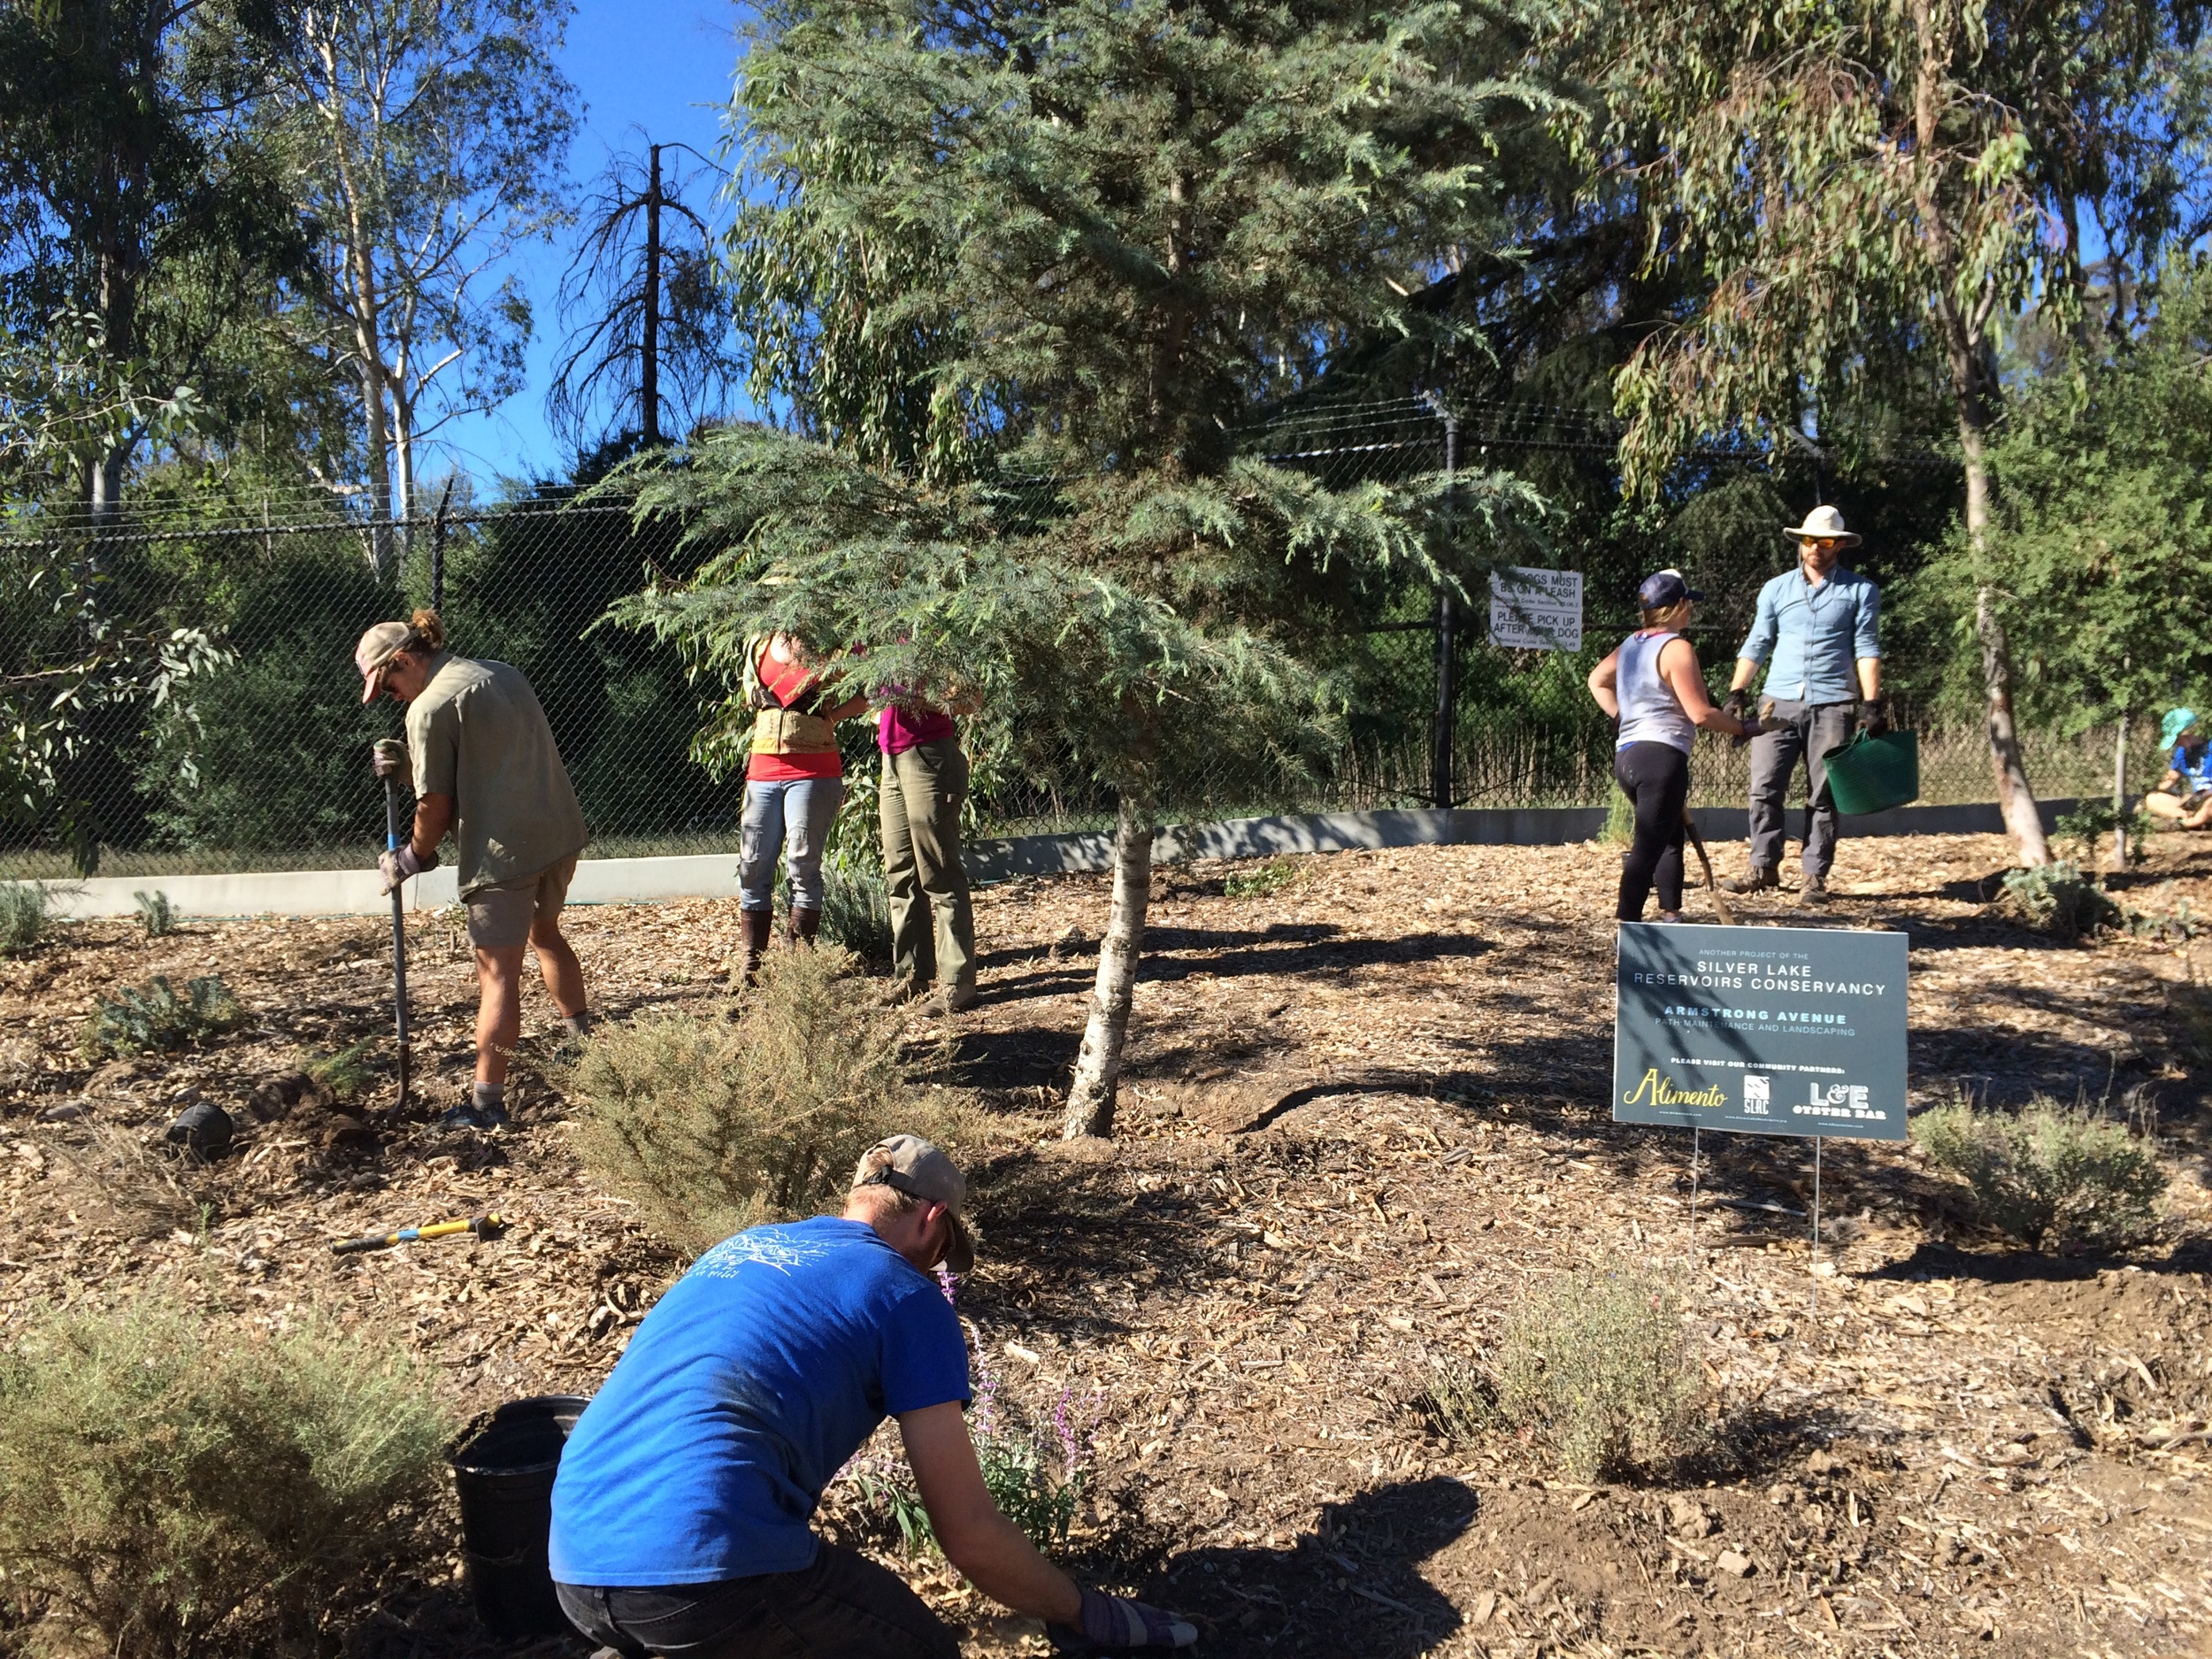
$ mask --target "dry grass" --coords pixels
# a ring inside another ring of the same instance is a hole
[[[421,1369],[401,1345],[313,1325],[258,1342],[220,1333],[183,1305],[146,1298],[117,1313],[56,1312],[33,1318],[0,1360],[0,1571],[19,1615],[35,1609],[32,1623],[11,1634],[29,1655],[127,1654],[137,1659],[178,1659],[252,1651],[311,1652],[327,1647],[325,1624],[357,1578],[403,1551],[413,1509],[434,1492],[441,1448],[451,1428]]]
[[[773,952],[727,1019],[667,1013],[604,1029],[591,1039],[568,1077],[568,1088],[580,1108],[573,1129],[574,1145],[595,1183],[636,1203],[646,1224],[678,1247],[695,1252],[749,1225],[810,1214],[841,1195],[860,1154],[885,1134],[904,1129],[956,1145],[972,1138],[973,1121],[948,1093],[923,1086],[903,1050],[908,1024],[872,983],[852,973],[852,957],[833,948]]]

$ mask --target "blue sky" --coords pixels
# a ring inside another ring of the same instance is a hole
[[[739,13],[732,0],[580,0],[566,34],[562,65],[585,104],[585,121],[571,159],[571,173],[581,183],[599,173],[611,150],[642,150],[645,133],[657,142],[682,142],[710,155],[720,134],[720,109],[726,100],[736,55],[733,30]],[[553,247],[535,246],[519,257],[518,273],[532,302],[535,322],[525,388],[495,411],[458,419],[438,434],[450,461],[478,480],[480,494],[489,494],[500,478],[525,478],[565,471],[571,457],[545,426],[544,396],[560,334],[554,297],[572,250],[565,239]]]

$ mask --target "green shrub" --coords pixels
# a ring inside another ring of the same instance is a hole
[[[2008,904],[2024,919],[2062,938],[2075,939],[2122,921],[2120,908],[2102,891],[2094,879],[2071,861],[2059,860],[2047,864],[2008,871],[2002,879]]]
[[[1552,1448],[1571,1476],[1586,1480],[1622,1476],[1635,1469],[1663,1467],[1697,1448],[1704,1438],[1701,1369],[1682,1327],[1680,1294],[1673,1280],[1624,1264],[1561,1277],[1533,1291],[1509,1319],[1501,1338],[1494,1364],[1498,1416],[1509,1426],[1527,1429]]]
[[[749,1225],[807,1214],[841,1196],[861,1153],[887,1133],[903,1129],[943,1140],[965,1120],[941,1092],[921,1088],[901,1050],[906,1023],[836,946],[772,951],[726,1020],[667,1012],[602,1028],[587,1041],[568,1076],[568,1091],[580,1108],[572,1131],[578,1153],[597,1184],[635,1202],[647,1224],[682,1248],[699,1250]]]
[[[50,925],[49,896],[43,886],[36,882],[0,881],[0,956],[27,955],[37,948],[45,936]]]
[[[823,871],[825,906],[821,922],[821,936],[864,960],[887,964],[892,956],[892,932],[884,877],[879,868],[843,865],[826,860]]]
[[[88,1057],[114,1056],[149,1051],[167,1051],[194,1045],[242,1025],[249,1016],[218,975],[189,979],[183,997],[179,996],[165,976],[154,976],[144,987],[126,987],[102,1001],[87,1026],[80,1045]]]
[[[1225,896],[1233,898],[1254,898],[1269,896],[1295,883],[1301,873],[1300,864],[1289,858],[1279,858],[1252,867],[1233,871],[1225,878],[1224,889]]]
[[[979,1361],[977,1391],[970,1425],[984,1482],[995,1507],[1042,1552],[1064,1550],[1072,1523],[1094,1475],[1094,1452],[1089,1430],[1077,1420],[1080,1410],[1072,1392],[1064,1389],[1048,1425],[1010,1422],[999,1396],[998,1379]],[[864,1451],[841,1471],[878,1526],[896,1535],[902,1550],[910,1555],[940,1548],[910,1470],[902,1458],[881,1451]]]
[[[150,893],[141,891],[134,893],[134,903],[148,937],[165,937],[177,930],[179,918],[165,892],[157,890]]]
[[[326,1628],[333,1606],[364,1573],[402,1552],[411,1509],[435,1493],[449,1419],[433,1400],[431,1379],[396,1341],[373,1342],[316,1324],[263,1340],[232,1335],[179,1306],[145,1300],[115,1314],[51,1313],[32,1318],[0,1361],[0,1571],[19,1605],[45,1604],[44,1617],[27,1632],[33,1653],[100,1652],[146,1659],[331,1647]]]
[[[1913,1136],[1932,1164],[1967,1182],[1978,1216],[2001,1233],[2033,1247],[2053,1250],[2121,1248],[2142,1239],[2155,1224],[2156,1204],[2168,1182],[2151,1142],[2117,1122],[2039,1098],[2019,1114],[1978,1110],[1964,1100],[1934,1109],[1914,1120]]]
[[[303,1058],[300,1070],[340,1100],[350,1100],[362,1094],[373,1082],[375,1075],[367,1060],[380,1041],[372,1037],[329,1055],[308,1055]]]
[[[2154,822],[2144,812],[2132,809],[2116,816],[2109,802],[2093,798],[2082,801],[2073,811],[2060,817],[2054,826],[2053,840],[2062,846],[2078,849],[2078,863],[2093,868],[2103,847],[2109,844],[2115,830],[2125,827],[2129,864],[2140,864],[2147,856],[2147,840]]]

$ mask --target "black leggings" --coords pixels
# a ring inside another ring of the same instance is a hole
[[[1663,912],[1680,911],[1684,877],[1685,813],[1688,784],[1688,756],[1669,743],[1639,741],[1616,750],[1616,779],[1633,804],[1634,836],[1624,860],[1616,918],[1621,921],[1640,921],[1647,895],[1655,884]]]

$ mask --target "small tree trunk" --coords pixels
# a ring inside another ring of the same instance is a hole
[[[1109,924],[1102,944],[1094,995],[1065,1110],[1063,1136],[1069,1139],[1111,1135],[1118,1087],[1148,901],[1154,826],[1151,802],[1124,793],[1119,803],[1114,843],[1114,887]]]
[[[641,429],[645,448],[658,449],[661,440],[659,419],[659,315],[661,304],[660,264],[661,145],[649,145],[649,183],[645,205],[646,223],[645,281],[641,323]]]
[[[2052,859],[2020,749],[2013,701],[2008,641],[1993,586],[1985,580],[1977,585],[1976,631],[1981,645],[1993,769],[2001,816],[2024,865],[2047,865]],[[1985,565],[1990,512],[1989,484],[1978,396],[1969,388],[1960,396],[1960,429],[1964,462],[1967,502],[1966,526],[1978,563]]]
[[[2114,755],[2112,809],[2115,819],[2114,840],[2116,871],[2124,872],[2128,864],[2129,847],[2127,811],[2127,757],[2131,710],[2124,708],[2117,718]]]

